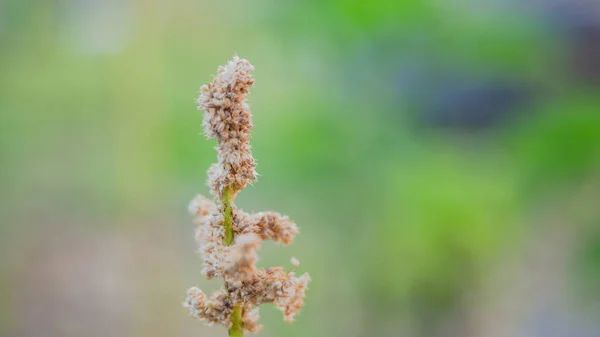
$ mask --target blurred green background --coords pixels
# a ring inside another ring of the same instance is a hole
[[[1,0],[0,7],[0,336],[225,336],[223,327],[209,328],[187,316],[182,304],[188,286],[198,285],[207,290],[220,286],[202,279],[187,203],[197,193],[208,194],[205,171],[216,158],[213,141],[204,140],[195,100],[199,90],[235,52],[254,63],[256,83],[250,97],[254,117],[253,152],[258,162],[259,181],[239,195],[237,205],[247,211],[278,210],[296,220],[302,231],[292,246],[263,245],[260,265],[289,265],[289,257],[296,256],[312,277],[305,307],[294,325],[286,324],[273,306],[262,305],[263,336],[600,337],[600,13],[597,1],[407,0],[207,1],[107,0]]]

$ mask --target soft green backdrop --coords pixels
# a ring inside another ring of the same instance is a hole
[[[236,204],[247,210],[276,210],[289,215],[300,225],[301,233],[290,247],[266,244],[261,251],[261,265],[288,264],[293,255],[313,277],[304,310],[293,326],[283,322],[280,313],[266,304],[261,310],[264,336],[484,336],[598,336],[600,307],[600,97],[592,63],[582,71],[571,64],[600,41],[579,39],[555,17],[560,8],[507,1],[339,1],[242,1],[2,0],[0,8],[0,336],[225,336],[223,327],[208,328],[188,317],[181,305],[188,286],[217,287],[219,283],[203,281],[186,204],[197,193],[208,193],[204,172],[215,159],[214,143],[201,136],[201,114],[194,103],[199,89],[235,52],[254,63],[256,83],[250,97],[254,117],[253,152],[258,162],[259,182],[241,193]]]

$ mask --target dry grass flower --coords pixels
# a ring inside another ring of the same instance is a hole
[[[257,323],[259,318],[258,305],[265,303],[273,303],[283,312],[285,320],[291,322],[302,306],[307,285],[310,280],[308,272],[298,277],[292,272],[286,272],[283,267],[259,268],[255,266],[258,259],[257,251],[264,240],[271,240],[277,243],[290,244],[298,232],[298,227],[287,217],[271,211],[249,214],[237,209],[233,202],[237,193],[256,180],[255,161],[250,151],[251,112],[246,100],[250,87],[255,83],[250,73],[255,69],[248,61],[235,56],[227,65],[218,69],[218,73],[212,82],[201,87],[201,93],[198,101],[200,110],[205,110],[203,124],[206,136],[218,140],[218,161],[208,169],[208,184],[216,201],[199,195],[191,201],[188,208],[197,225],[196,236],[204,262],[202,273],[206,278],[222,278],[225,286],[208,296],[196,286],[189,289],[184,305],[194,317],[205,321],[209,324],[219,324],[229,328],[229,336],[243,336],[243,332],[258,332],[263,327]],[[290,260],[294,266],[298,267],[299,261],[294,257]]]

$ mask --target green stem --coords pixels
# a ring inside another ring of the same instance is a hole
[[[242,312],[241,308],[239,305],[235,307],[233,312],[231,318],[232,327],[228,330],[229,334],[230,337],[243,337],[243,331]]]
[[[233,244],[234,237],[233,224],[233,204],[234,192],[230,187],[226,187],[223,192],[222,197],[224,222],[223,223],[225,234],[223,241],[225,245],[229,246]],[[231,315],[231,320],[232,326],[228,331],[230,337],[243,337],[243,331],[242,310],[239,305],[234,307],[234,309]]]
[[[224,244],[228,246],[233,244],[234,235],[233,230],[233,208],[232,204],[233,200],[233,193],[232,188],[226,187],[223,192],[222,196],[222,200],[224,208],[224,229],[225,231]]]

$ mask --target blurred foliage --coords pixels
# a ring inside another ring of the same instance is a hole
[[[256,210],[277,209],[293,217],[303,232],[285,254],[296,255],[313,278],[305,309],[295,325],[286,325],[272,308],[262,309],[266,327],[262,335],[323,336],[405,335],[410,336],[477,336],[470,329],[478,303],[494,305],[486,296],[509,289],[496,289],[490,280],[499,272],[516,284],[530,274],[502,274],[505,265],[522,263],[519,254],[545,245],[565,254],[551,261],[574,266],[552,277],[568,280],[590,302],[598,298],[599,196],[595,189],[600,172],[600,105],[598,89],[579,82],[570,75],[568,34],[561,34],[543,7],[500,1],[351,1],[174,1],[5,1],[0,4],[0,153],[2,270],[0,334],[17,336],[101,334],[113,308],[94,307],[94,294],[116,294],[128,304],[123,335],[223,335],[187,318],[179,303],[187,286],[201,280],[185,203],[196,192],[206,193],[204,170],[215,160],[214,144],[201,137],[201,117],[194,104],[198,89],[235,51],[255,64],[257,83],[250,98],[254,115],[253,152],[258,161],[259,182],[239,195],[239,207]],[[485,126],[469,122],[471,115],[460,115],[451,127],[439,126],[452,106],[460,113],[466,100],[473,100],[476,114],[495,114]],[[106,272],[114,280],[102,291],[75,286],[83,274],[99,280]],[[260,255],[265,264],[288,263],[280,247],[266,245]],[[40,300],[39,308],[60,318],[29,322],[34,309],[22,304],[32,296]],[[495,84],[500,81],[525,98],[506,105]],[[62,252],[65,246],[91,261],[85,268]],[[558,226],[571,241],[555,243],[545,236]],[[77,325],[78,319],[67,315],[70,306],[93,322]],[[113,252],[130,275],[102,259]],[[539,293],[553,295],[558,291],[552,284],[540,286]],[[534,307],[524,319],[533,321],[540,315]],[[55,273],[35,269],[30,266],[53,266]],[[440,108],[431,113],[425,110],[438,101]],[[489,83],[490,99],[480,93]],[[63,298],[72,287],[75,300]],[[133,284],[142,288],[118,293]],[[559,219],[559,226],[545,219]]]

